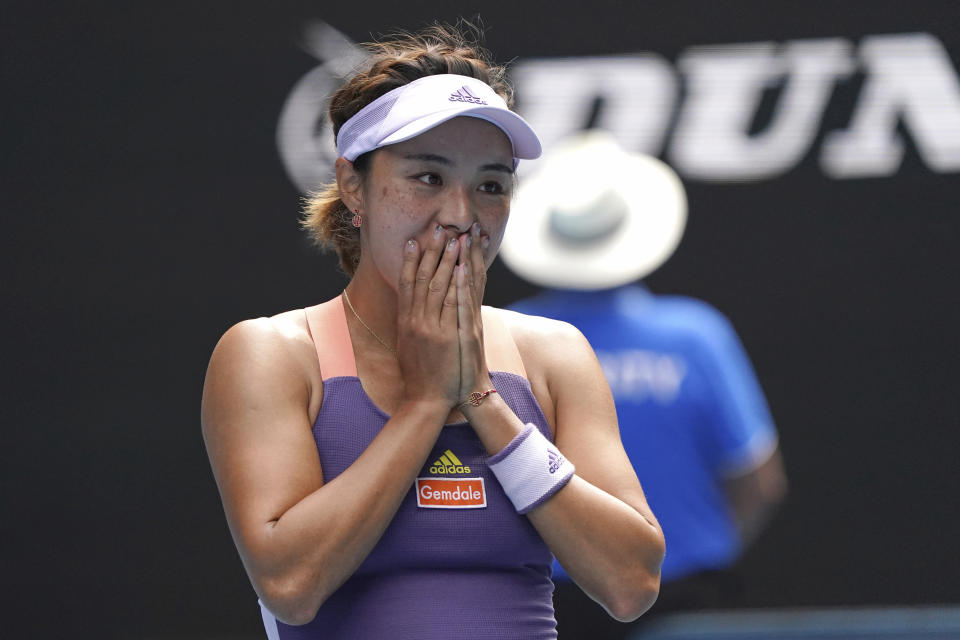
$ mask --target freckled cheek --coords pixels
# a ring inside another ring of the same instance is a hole
[[[408,223],[414,221],[421,216],[422,206],[414,196],[405,190],[385,187],[382,191],[377,207],[381,214],[395,223]]]
[[[378,198],[371,205],[371,214],[374,219],[371,231],[373,244],[374,259],[379,265],[380,270],[389,281],[395,281],[399,276],[402,266],[404,248],[408,239],[422,236],[423,217],[416,198],[400,189],[385,187],[377,191]]]
[[[380,196],[374,204],[373,212],[377,219],[377,227],[385,234],[398,235],[397,243],[404,243],[408,238],[413,236],[416,230],[413,228],[417,218],[417,209],[415,201],[409,194],[394,188],[384,187],[378,195]]]

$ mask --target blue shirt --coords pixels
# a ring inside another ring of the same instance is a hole
[[[548,291],[510,306],[515,311],[563,320],[577,327],[589,341],[600,360],[614,396],[623,445],[634,466],[648,500],[664,531],[667,547],[662,576],[665,582],[702,570],[728,567],[739,557],[741,546],[736,526],[724,494],[724,478],[749,471],[768,458],[778,441],[771,415],[748,358],[731,324],[720,312],[702,301],[678,296],[656,296],[636,284],[615,289],[591,292],[573,291]],[[555,564],[555,579],[570,579],[560,566]]]

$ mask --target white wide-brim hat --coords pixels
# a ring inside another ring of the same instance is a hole
[[[550,288],[592,290],[612,288],[637,280],[649,274],[666,261],[678,246],[686,224],[687,204],[684,188],[678,176],[668,165],[653,157],[626,152],[609,133],[591,129],[562,143],[540,161],[537,172],[523,178],[512,203],[510,217],[499,254],[507,266],[519,276],[533,283]]]

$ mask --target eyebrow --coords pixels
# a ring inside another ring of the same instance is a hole
[[[429,153],[412,153],[404,155],[404,159],[411,160],[415,160],[433,162],[447,166],[452,166],[453,162],[448,158],[440,155]],[[511,175],[515,173],[512,167],[501,163],[495,162],[482,165],[480,169],[486,171],[496,171],[506,173]]]

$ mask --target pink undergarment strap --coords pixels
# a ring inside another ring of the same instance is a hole
[[[317,354],[323,380],[343,376],[357,377],[356,364],[343,304],[342,297],[338,296],[331,300],[305,309],[306,316],[310,332]]]

